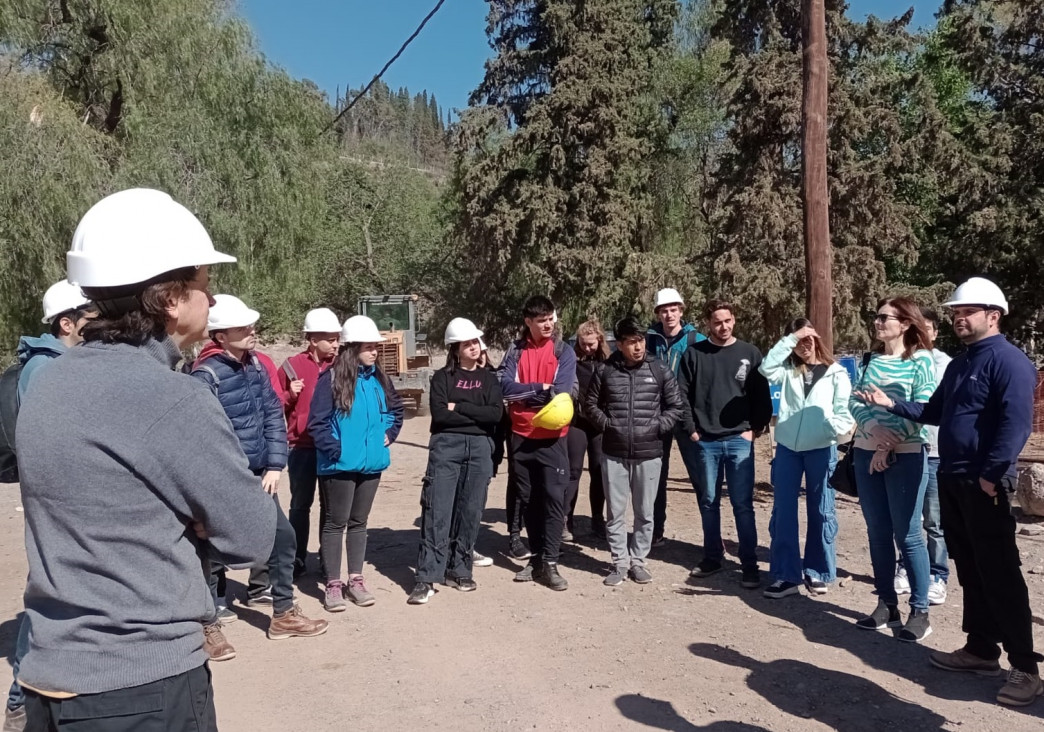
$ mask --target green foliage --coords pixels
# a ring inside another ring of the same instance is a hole
[[[262,312],[261,328],[271,333],[298,332],[305,309],[332,304],[342,316],[353,313],[358,295],[384,291],[410,291],[425,277],[412,253],[425,254],[438,242],[440,193],[435,178],[406,169],[407,155],[392,155],[378,165],[357,162],[344,149],[366,138],[363,132],[346,141],[338,134],[318,135],[335,113],[318,88],[268,65],[255,47],[251,32],[223,0],[11,0],[0,6],[0,42],[7,53],[0,68],[0,145],[5,152],[0,187],[0,251],[8,265],[0,276],[0,334],[7,349],[19,333],[39,331],[39,296],[64,273],[64,255],[79,217],[103,195],[130,186],[160,187],[197,212],[220,249],[239,257],[238,265],[215,268],[215,290],[237,294]],[[424,94],[419,105],[433,134],[443,134],[437,106]],[[394,152],[397,137],[377,140]]]

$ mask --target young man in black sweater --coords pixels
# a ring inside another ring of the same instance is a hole
[[[761,353],[751,344],[738,340],[733,333],[735,322],[732,304],[716,299],[708,302],[704,309],[710,339],[690,346],[683,357],[678,379],[684,405],[683,427],[696,449],[682,453],[690,479],[697,493],[704,536],[704,557],[690,575],[697,578],[707,577],[721,570],[724,553],[720,522],[722,475],[726,478],[737,528],[743,587],[755,589],[760,585],[760,576],[756,558],[757,534],[753,504],[754,472],[753,439],[767,428],[772,414],[768,383],[760,373]]]

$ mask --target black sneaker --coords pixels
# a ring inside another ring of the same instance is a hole
[[[431,597],[435,594],[435,590],[431,584],[423,582],[418,582],[410,594],[407,600],[408,604],[415,605],[426,604]]]
[[[514,575],[513,581],[518,582],[529,582],[534,581],[534,568],[531,564],[527,564],[525,567]]]
[[[882,630],[886,628],[897,628],[903,625],[897,605],[888,606],[884,602],[879,600],[879,602],[872,614],[857,621],[856,624],[858,628],[868,630]]]
[[[690,577],[697,578],[701,578],[708,577],[721,571],[722,567],[721,562],[704,559],[690,572]]]
[[[906,624],[898,634],[898,640],[903,642],[914,643],[922,641],[930,635],[932,631],[929,620],[929,614],[927,610],[920,610],[914,609],[911,613]]]
[[[519,535],[514,534],[510,537],[509,552],[510,557],[517,560],[523,560],[531,558],[532,554],[526,547]]]
[[[271,607],[273,604],[273,598],[270,586],[256,595],[252,596],[248,596],[246,603],[247,607]]]
[[[477,590],[477,584],[472,578],[447,576],[445,579],[445,584],[458,590],[464,592],[469,592]]]
[[[780,580],[775,582],[763,591],[764,597],[772,599],[780,599],[787,596],[800,594],[800,584]]]
[[[806,575],[804,579],[804,583],[807,590],[810,594],[820,595],[828,593],[828,584],[818,579],[814,579]]]
[[[658,548],[663,546],[667,543],[665,537],[663,533],[659,533],[652,536],[651,547],[654,548]]]
[[[559,574],[556,563],[545,563],[539,574],[534,575],[534,579],[556,591],[563,591],[568,589],[568,582]]]
[[[749,568],[743,568],[741,578],[741,586],[748,589],[756,589],[760,587],[760,570],[756,567],[751,567]]]
[[[299,559],[295,559],[293,567],[293,578],[294,580],[298,579],[306,573],[306,565],[304,561]]]

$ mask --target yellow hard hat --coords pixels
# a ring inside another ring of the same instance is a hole
[[[560,393],[553,397],[550,402],[541,409],[532,419],[533,426],[554,431],[560,430],[571,422],[574,415],[573,401],[570,395],[565,393]]]

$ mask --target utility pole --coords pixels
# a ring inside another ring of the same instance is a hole
[[[802,127],[802,149],[804,236],[806,259],[806,300],[807,316],[813,323],[825,346],[832,351],[833,344],[832,289],[832,254],[829,230],[829,201],[827,171],[827,131],[828,63],[826,39],[825,0],[802,0],[803,82]]]

